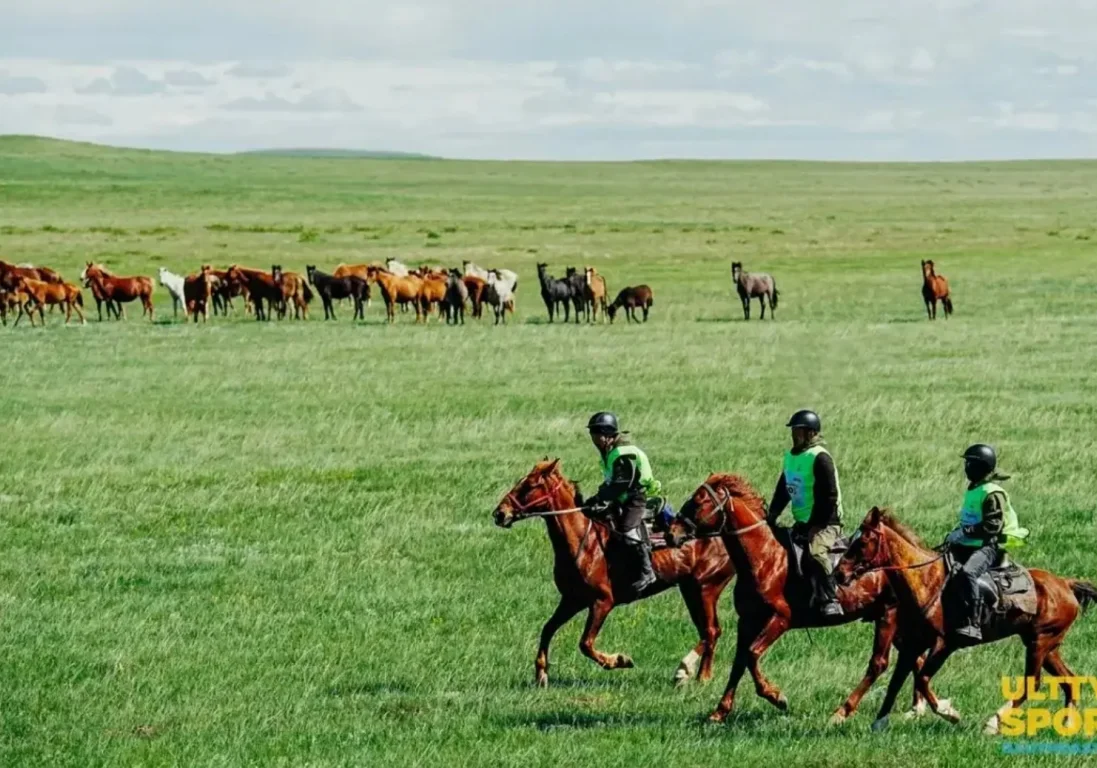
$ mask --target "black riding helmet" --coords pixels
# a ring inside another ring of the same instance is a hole
[[[961,457],[966,461],[975,463],[985,468],[988,474],[996,469],[997,462],[996,453],[992,446],[985,444],[974,444],[967,448]]]
[[[804,409],[796,412],[792,416],[786,426],[790,428],[803,428],[817,433],[821,431],[821,422],[817,414],[813,411]]]
[[[591,433],[612,436],[619,434],[619,427],[617,417],[612,412],[598,412],[593,415],[588,422],[587,428]]]

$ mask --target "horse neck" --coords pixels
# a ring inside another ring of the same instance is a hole
[[[727,533],[722,537],[729,554],[740,573],[750,572],[756,576],[756,584],[759,577],[787,567],[783,548],[768,525],[761,525],[743,534]],[[733,512],[730,518],[728,527],[738,531],[758,523],[762,518],[747,506],[740,497],[732,496],[729,505]]]
[[[579,513],[543,517],[547,531],[557,557],[563,557],[572,560],[577,559],[579,546],[583,538],[587,521],[586,517]],[[556,511],[575,508],[575,496],[570,484],[565,479],[553,496],[551,510]]]
[[[892,567],[887,572],[890,581],[899,595],[911,601],[918,606],[924,606],[939,592],[945,577],[945,565],[943,557],[932,563],[939,555],[912,543],[889,527],[884,526],[889,556],[885,567]]]

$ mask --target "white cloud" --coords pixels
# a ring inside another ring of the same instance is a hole
[[[43,93],[47,91],[46,83],[38,77],[28,76],[9,76],[0,70],[0,94],[9,95],[18,95],[39,93]]]
[[[913,72],[931,72],[935,67],[935,60],[931,53],[924,48],[918,48],[911,57],[909,67]]]

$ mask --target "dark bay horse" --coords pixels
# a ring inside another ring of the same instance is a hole
[[[565,313],[564,323],[568,322],[570,318],[570,309],[573,299],[574,289],[572,283],[567,280],[557,279],[547,273],[547,263],[538,263],[537,268],[542,297],[548,312],[550,323],[554,322],[554,316],[559,313],[561,304]]]
[[[349,298],[354,299],[354,320],[364,319],[364,304],[370,299],[370,287],[368,282],[365,278],[353,273],[349,273],[342,277],[335,277],[317,269],[315,265],[307,265],[306,272],[309,280],[319,295],[323,304],[325,316],[325,320],[329,319],[336,320],[333,301]]]
[[[539,463],[505,495],[493,512],[494,524],[506,528],[523,519],[544,518],[555,556],[554,579],[561,601],[542,629],[535,665],[535,683],[540,686],[548,685],[549,645],[558,629],[583,610],[589,611],[580,643],[581,652],[605,669],[631,668],[634,662],[624,654],[605,654],[595,649],[595,641],[606,618],[615,606],[632,601],[635,596],[619,593],[610,579],[610,566],[616,550],[610,543],[612,533],[606,524],[589,519],[576,509],[583,501],[576,486],[561,473],[559,460],[545,460]],[[713,654],[721,632],[717,612],[718,599],[734,572],[722,542],[712,539],[693,541],[679,549],[655,549],[651,559],[658,580],[639,597],[646,598],[677,585],[701,639],[680,664],[676,678],[680,683],[693,674],[700,657],[698,680],[711,679]]]
[[[905,680],[922,654],[930,650],[921,671],[927,698],[934,711],[953,722],[958,722],[960,715],[946,701],[938,702],[928,688],[929,682],[956,648],[951,642],[952,636],[946,632],[944,602],[941,598],[948,574],[944,557],[924,546],[916,535],[886,510],[873,508],[862,523],[859,535],[840,561],[836,574],[843,581],[874,570],[886,573],[898,598],[900,627],[904,644],[873,730],[886,728],[890,711]],[[1034,680],[1033,690],[1038,688],[1042,670],[1059,677],[1074,677],[1059,653],[1064,637],[1084,608],[1097,603],[1097,587],[1093,583],[1060,577],[1043,570],[1029,569],[1037,595],[1035,616],[1017,612],[1007,612],[1003,622],[983,631],[985,644],[1017,634],[1025,645],[1025,677]],[[1002,718],[1010,709],[1019,708],[1027,696],[1028,686],[1018,698],[1006,703],[986,723],[985,734],[998,734]],[[1063,686],[1067,707],[1073,707],[1074,701],[1070,686]]]
[[[774,279],[768,273],[748,273],[743,271],[743,266],[741,262],[732,262],[732,280],[735,285],[742,304],[745,320],[750,320],[750,307],[752,298],[758,298],[761,306],[761,319],[765,319],[766,303],[768,298],[771,314],[771,319],[775,319],[775,313],[779,295]]]
[[[580,324],[580,314],[584,314],[587,322],[591,322],[591,305],[588,296],[586,277],[585,273],[580,274],[576,267],[567,267],[565,280],[570,286],[575,315],[575,323]]]
[[[275,280],[272,274],[255,269],[241,267],[233,263],[225,272],[224,282],[229,285],[231,291],[240,290],[246,293],[253,306],[256,321],[271,319],[269,310],[280,308],[284,302],[283,286]]]
[[[947,320],[952,313],[953,309],[948,282],[945,277],[937,275],[935,271],[935,263],[931,260],[921,260],[923,279],[922,293],[926,308],[928,319],[936,319],[938,299],[941,303]]]
[[[646,285],[627,287],[621,290],[613,302],[607,307],[606,312],[612,325],[619,308],[624,308],[627,322],[636,321],[635,310],[639,308],[642,312],[643,322],[647,322],[650,308],[654,304],[653,293],[650,287]]]
[[[824,619],[809,606],[810,589],[805,581],[790,574],[790,554],[766,521],[764,503],[747,481],[735,475],[719,474],[709,476],[684,505],[667,532],[667,542],[673,547],[694,536],[721,536],[739,577],[734,588],[734,603],[738,614],[737,645],[727,687],[710,720],[723,723],[733,709],[736,689],[745,670],[751,673],[757,694],[784,712],[788,706],[786,696],[760,672],[760,659],[782,634],[791,629],[830,626],[862,620],[876,625],[871,660],[862,681],[832,716],[831,724],[839,724],[855,712],[866,692],[887,667],[891,645],[905,640],[896,634],[897,620],[896,600],[883,573],[869,573],[837,593],[845,614],[834,619]],[[920,713],[917,691],[914,711]]]

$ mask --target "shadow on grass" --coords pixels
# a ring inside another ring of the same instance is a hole
[[[490,718],[494,723],[506,727],[533,727],[543,731],[549,731],[563,729],[575,729],[579,730],[620,727],[654,726],[673,727],[678,724],[670,717],[656,713],[606,713],[560,710],[553,710],[548,712],[532,713],[518,713]]]
[[[413,691],[407,684],[396,681],[384,681],[380,680],[361,683],[344,683],[331,686],[325,691],[328,695],[334,697],[357,696],[402,695],[410,695]]]

